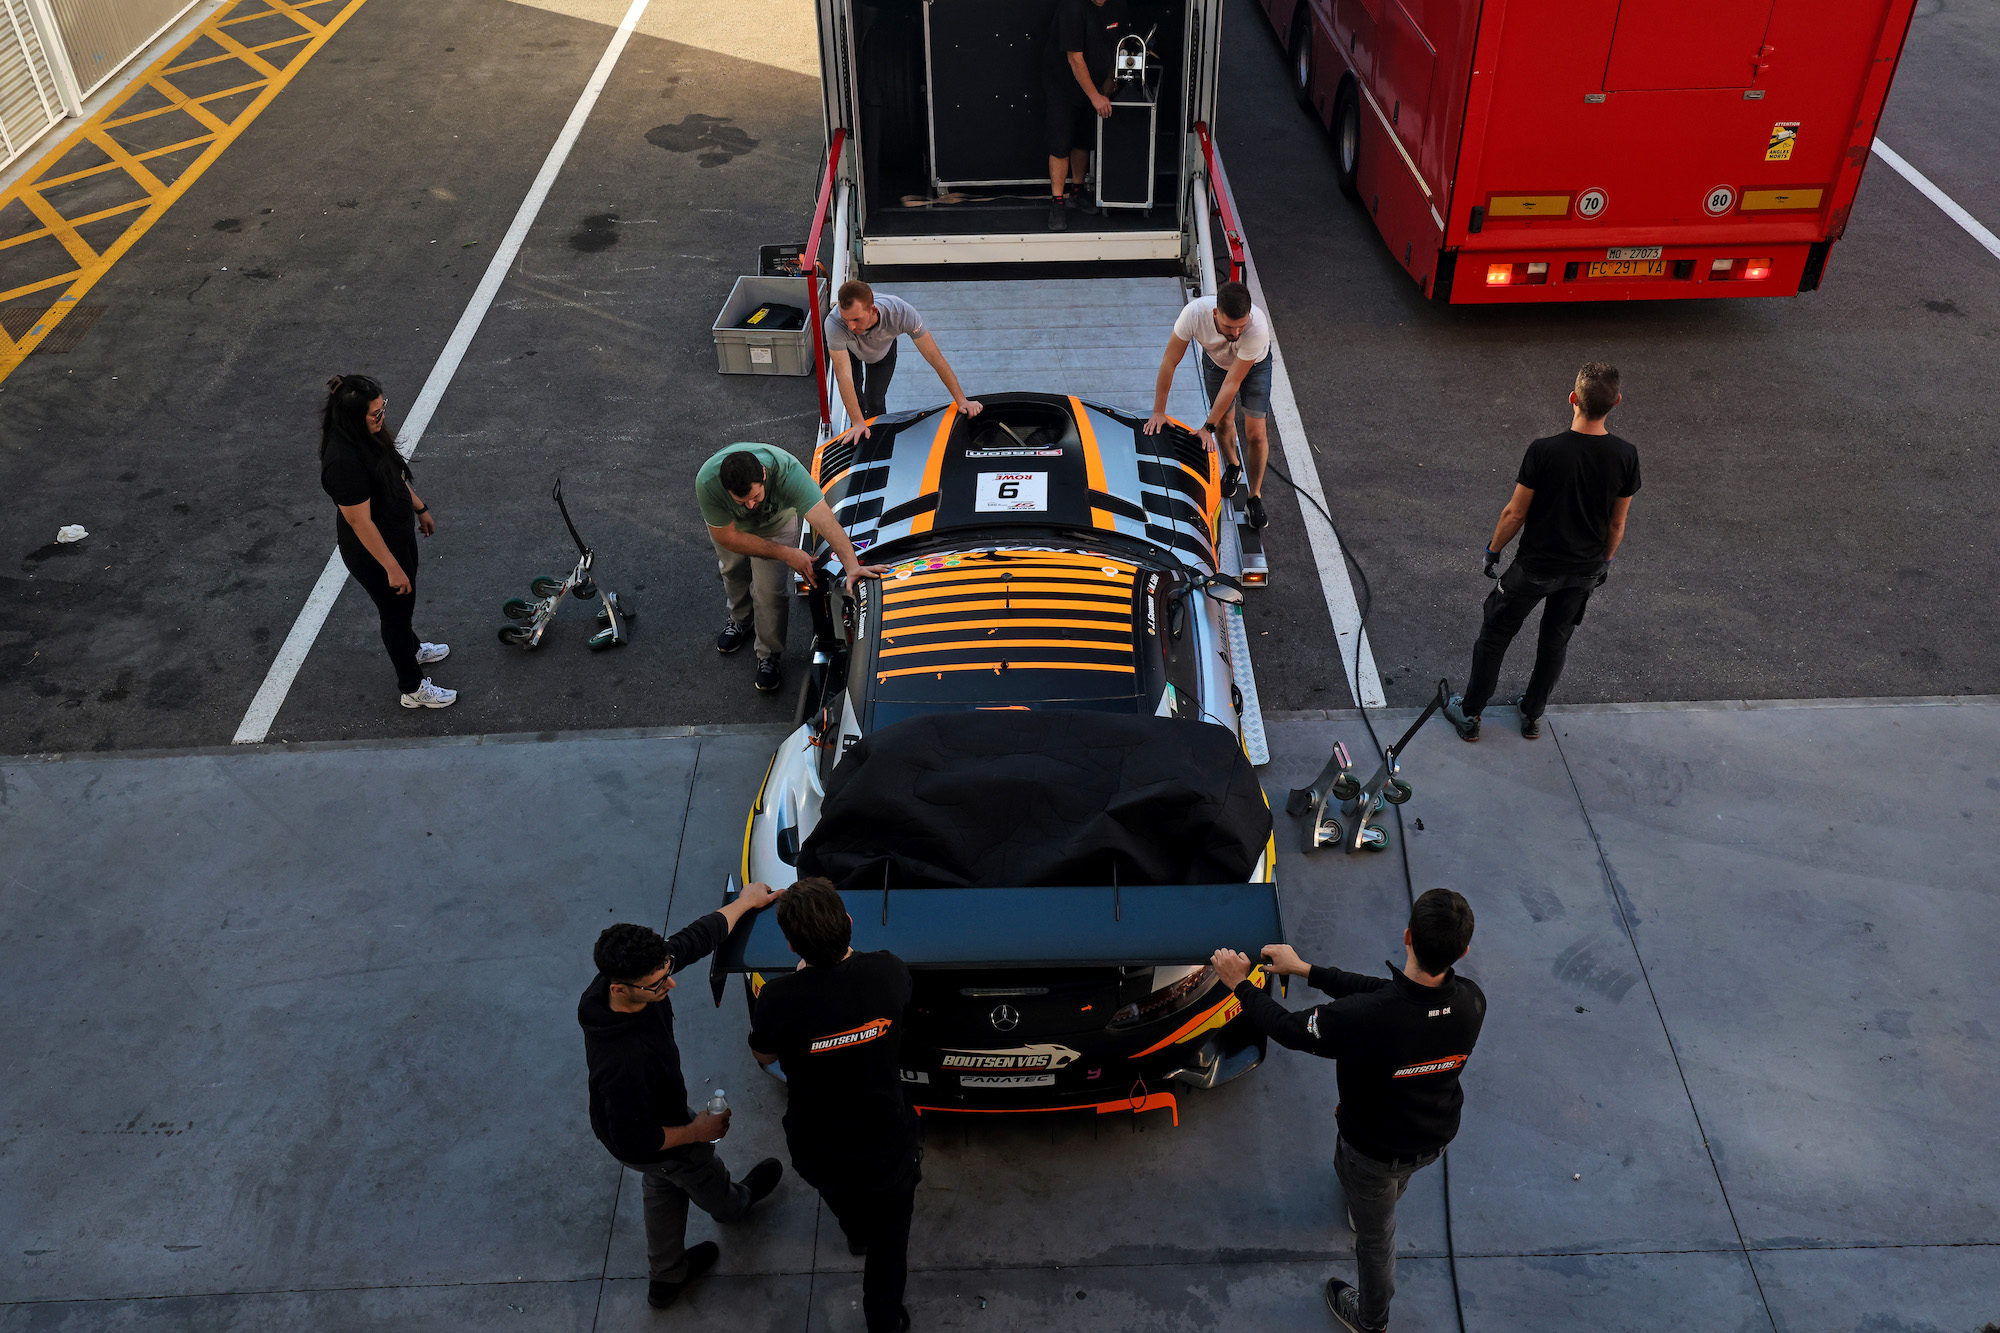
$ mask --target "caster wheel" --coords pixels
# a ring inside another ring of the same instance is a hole
[[[532,635],[532,627],[524,625],[509,625],[498,628],[498,639],[504,646],[526,646]]]
[[[1388,850],[1390,846],[1389,834],[1380,825],[1368,824],[1363,827],[1361,849],[1370,852],[1382,852]]]
[[[538,603],[527,598],[515,597],[503,602],[502,613],[509,619],[515,621],[529,621],[535,615]]]
[[[1413,794],[1413,786],[1400,778],[1390,778],[1381,793],[1384,800],[1393,805],[1400,805],[1408,801]]]
[[[591,600],[597,596],[597,588],[593,580],[585,579],[576,585],[572,591],[573,595],[582,600]]]
[[[532,595],[538,599],[553,597],[563,590],[564,580],[548,576],[542,576],[532,580],[530,586]]]
[[[1339,821],[1330,818],[1322,821],[1319,827],[1320,839],[1318,846],[1340,846],[1344,836],[1344,831]],[[1304,831],[1302,838],[1302,851],[1309,852],[1315,850],[1314,831],[1310,827]]]
[[[616,641],[614,631],[608,627],[591,635],[587,642],[587,646],[593,651],[600,651],[613,647]]]
[[[1343,774],[1334,780],[1331,789],[1334,798],[1341,801],[1348,801],[1353,799],[1360,793],[1361,785],[1357,779],[1347,774]]]

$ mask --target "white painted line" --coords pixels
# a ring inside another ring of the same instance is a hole
[[[501,286],[637,24],[652,0],[633,0],[557,138],[470,301],[399,431],[399,448],[405,457],[411,457]],[[320,577],[232,739],[237,745],[264,742],[295,678],[345,582],[346,574],[337,549]]]
[[[1383,707],[1386,700],[1337,534],[1318,510],[1301,498],[1300,507],[1352,697],[1361,707]],[[1298,408],[1274,320],[1272,404],[1275,425],[1283,443],[1287,470],[1300,489],[1330,512]],[[1256,304],[1271,314],[1246,240],[1246,280]]]
[[[1914,167],[1880,140],[1874,139],[1873,151],[1966,231],[1995,258],[2000,258],[2000,239]]]

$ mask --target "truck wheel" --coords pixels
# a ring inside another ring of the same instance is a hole
[[[1312,26],[1310,20],[1310,7],[1306,0],[1299,0],[1287,48],[1290,59],[1294,96],[1298,104],[1309,111],[1314,110],[1311,99],[1313,65],[1311,51]]]
[[[1337,183],[1342,194],[1352,202],[1360,199],[1358,179],[1360,129],[1359,92],[1351,76],[1344,79],[1336,95],[1332,118],[1332,130],[1336,155]]]

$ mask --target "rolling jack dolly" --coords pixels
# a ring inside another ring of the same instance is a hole
[[[1310,821],[1302,833],[1301,851],[1307,854],[1321,847],[1342,844],[1347,851],[1387,851],[1391,843],[1386,829],[1368,821],[1391,805],[1401,805],[1413,795],[1413,786],[1399,776],[1399,758],[1420,729],[1450,699],[1448,682],[1440,679],[1436,695],[1396,743],[1386,749],[1374,774],[1365,784],[1358,779],[1344,743],[1336,742],[1329,762],[1309,786],[1291,790],[1285,807],[1288,815],[1310,814]],[[1339,813],[1352,822],[1346,825],[1327,811],[1330,800],[1340,801]]]
[[[512,597],[503,604],[502,612],[511,623],[498,629],[500,643],[532,650],[540,646],[543,636],[566,597],[572,596],[587,601],[596,598],[598,591],[593,575],[593,551],[583,543],[566,509],[560,476],[555,481],[552,496],[580,556],[568,578],[537,577],[529,584],[534,598]],[[627,644],[629,624],[637,615],[611,591],[606,589],[595,619],[603,627],[591,635],[587,645],[594,651]]]

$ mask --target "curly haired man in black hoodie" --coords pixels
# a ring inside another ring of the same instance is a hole
[[[720,1250],[712,1241],[685,1247],[685,1229],[689,1200],[723,1224],[738,1221],[777,1186],[784,1169],[776,1158],[764,1159],[734,1183],[711,1142],[727,1134],[731,1113],[697,1115],[689,1106],[668,993],[676,986],[673,975],[717,949],[742,915],[774,901],[780,894],[755,882],[724,908],[704,915],[668,939],[644,925],[617,923],[601,933],[593,954],[598,972],[577,1006],[589,1069],[589,1113],[594,1134],[616,1159],[642,1175],[650,1283],[647,1300],[655,1309],[671,1306],[685,1287],[714,1265]]]

